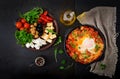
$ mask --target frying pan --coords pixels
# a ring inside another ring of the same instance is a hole
[[[72,60],[76,61],[73,59],[72,58],[71,56],[70,58],[69,54],[68,54],[66,49],[67,49],[66,46],[66,41],[70,33],[77,28],[81,28],[81,26],[83,26],[83,27],[86,26],[93,28],[94,30],[98,32],[98,33],[102,39],[104,44],[104,47],[102,53],[97,59],[90,63],[87,64],[95,63],[94,62],[102,60],[104,57],[104,55],[106,47],[106,42],[105,38],[103,34],[100,30],[100,29],[94,26],[88,25],[80,25],[80,26],[74,27],[68,30],[67,30],[64,41],[64,46],[65,54],[66,52],[67,56],[69,56],[70,59],[71,58]],[[83,63],[78,62],[81,64]]]

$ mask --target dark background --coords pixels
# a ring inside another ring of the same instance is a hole
[[[113,7],[117,6],[118,2],[115,0],[1,0],[0,3],[0,79],[25,79],[34,79],[39,77],[39,79],[42,78],[49,78],[65,79],[69,78],[76,79],[89,79],[87,78],[94,79],[99,79],[104,78],[109,79],[108,77],[100,76],[93,74],[89,72],[89,65],[82,65],[78,63],[76,63],[72,60],[65,54],[59,55],[57,56],[58,60],[58,61],[56,64],[54,57],[54,49],[55,47],[53,46],[46,50],[42,51],[34,51],[24,48],[23,48],[19,45],[16,44],[16,40],[14,34],[16,29],[14,24],[15,24],[16,19],[19,17],[19,12],[21,12],[23,13],[33,8],[38,6],[48,10],[54,17],[56,20],[58,24],[59,30],[59,35],[61,35],[64,42],[64,38],[67,31],[73,27],[79,26],[80,25],[77,20],[75,23],[75,24],[70,27],[66,27],[60,23],[59,18],[60,14],[65,10],[69,10],[67,9],[73,10],[77,13],[75,14],[78,15],[81,13],[97,6],[113,6]],[[46,60],[46,62],[45,66],[41,67],[37,67],[34,63],[35,58],[39,56],[43,56]],[[64,65],[66,66],[72,63],[74,63],[74,64],[71,68],[64,70],[59,70],[59,66],[61,66],[60,62],[63,58],[64,59],[68,62]],[[120,61],[118,61],[118,62],[115,74],[113,77],[113,79],[115,79],[119,78],[120,70]],[[120,25],[119,18],[120,18],[118,14],[119,14],[119,10],[117,10],[117,24],[116,22],[117,28],[117,32],[119,32],[120,30],[119,23]],[[57,46],[60,49],[64,49],[63,42],[61,44]],[[120,37],[117,38],[117,43],[118,47],[120,47],[118,39],[120,39]],[[118,54],[119,56],[119,51]]]

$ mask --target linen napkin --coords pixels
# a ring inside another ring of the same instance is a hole
[[[104,53],[104,57],[101,61],[97,61],[97,62],[91,64],[91,67],[90,72],[92,72],[99,75],[111,77],[112,78],[115,72],[116,66],[118,59],[118,53],[117,55],[118,49],[116,43],[116,37],[117,39],[116,34],[116,7],[106,7],[102,6],[100,7],[96,7],[88,11],[84,12],[81,14],[77,16],[77,20],[82,24],[84,24],[91,25],[96,27],[104,34],[106,42],[106,48]],[[103,64],[107,67],[105,69],[101,69],[100,66],[102,64]]]

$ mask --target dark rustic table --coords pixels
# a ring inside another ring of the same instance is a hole
[[[61,12],[68,9],[73,10],[77,13],[75,14],[78,15],[81,13],[97,6],[116,6],[116,4],[117,2],[113,0],[80,0],[1,0],[0,3],[0,78],[3,79],[7,79],[5,78],[12,79],[26,79],[35,79],[36,77],[40,79],[41,77],[45,78],[64,79],[70,78],[75,79],[89,79],[87,78],[94,79],[99,79],[104,78],[109,79],[108,77],[100,76],[90,73],[89,70],[90,67],[87,65],[82,65],[78,63],[76,63],[72,60],[71,60],[67,54],[58,55],[57,58],[58,58],[58,62],[56,64],[54,56],[54,50],[55,46],[53,46],[43,51],[34,51],[24,48],[23,48],[19,45],[16,44],[15,34],[14,34],[16,29],[14,24],[15,24],[16,19],[19,17],[19,12],[26,12],[26,11],[38,6],[39,7],[43,7],[43,8],[48,10],[54,17],[56,20],[58,24],[59,30],[59,35],[61,35],[63,39],[62,40],[63,42],[67,31],[72,28],[80,25],[77,20],[72,26],[68,27],[67,27],[60,23],[59,19]],[[37,67],[34,63],[35,58],[39,56],[43,56],[46,60],[46,62],[45,66],[41,67]],[[60,61],[65,58],[66,62],[65,66],[69,65],[73,62],[73,66],[68,69],[64,70],[60,70],[59,67],[61,65]],[[118,61],[118,62],[115,75],[112,77],[115,79],[119,77],[120,69],[120,61]],[[61,44],[57,46],[60,49],[64,49],[64,42],[61,43]],[[118,22],[116,23],[117,27],[117,32],[119,32],[120,30],[119,25],[119,21],[117,20]],[[118,37],[117,42],[118,47],[120,47],[118,39],[120,39],[120,37]]]

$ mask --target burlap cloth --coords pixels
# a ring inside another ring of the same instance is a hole
[[[96,62],[91,64],[91,67],[90,72],[92,72],[99,75],[111,77],[112,79],[112,75],[113,76],[115,72],[116,66],[118,59],[118,53],[117,55],[118,49],[116,43],[116,7],[106,7],[102,6],[104,7],[96,7],[88,11],[84,12],[78,16],[77,15],[77,19],[81,24],[85,24],[94,26],[100,29],[100,31],[104,34],[106,42],[106,46],[105,53],[103,60],[99,61]],[[106,68],[105,69],[101,69],[100,66],[101,63],[106,65]]]

